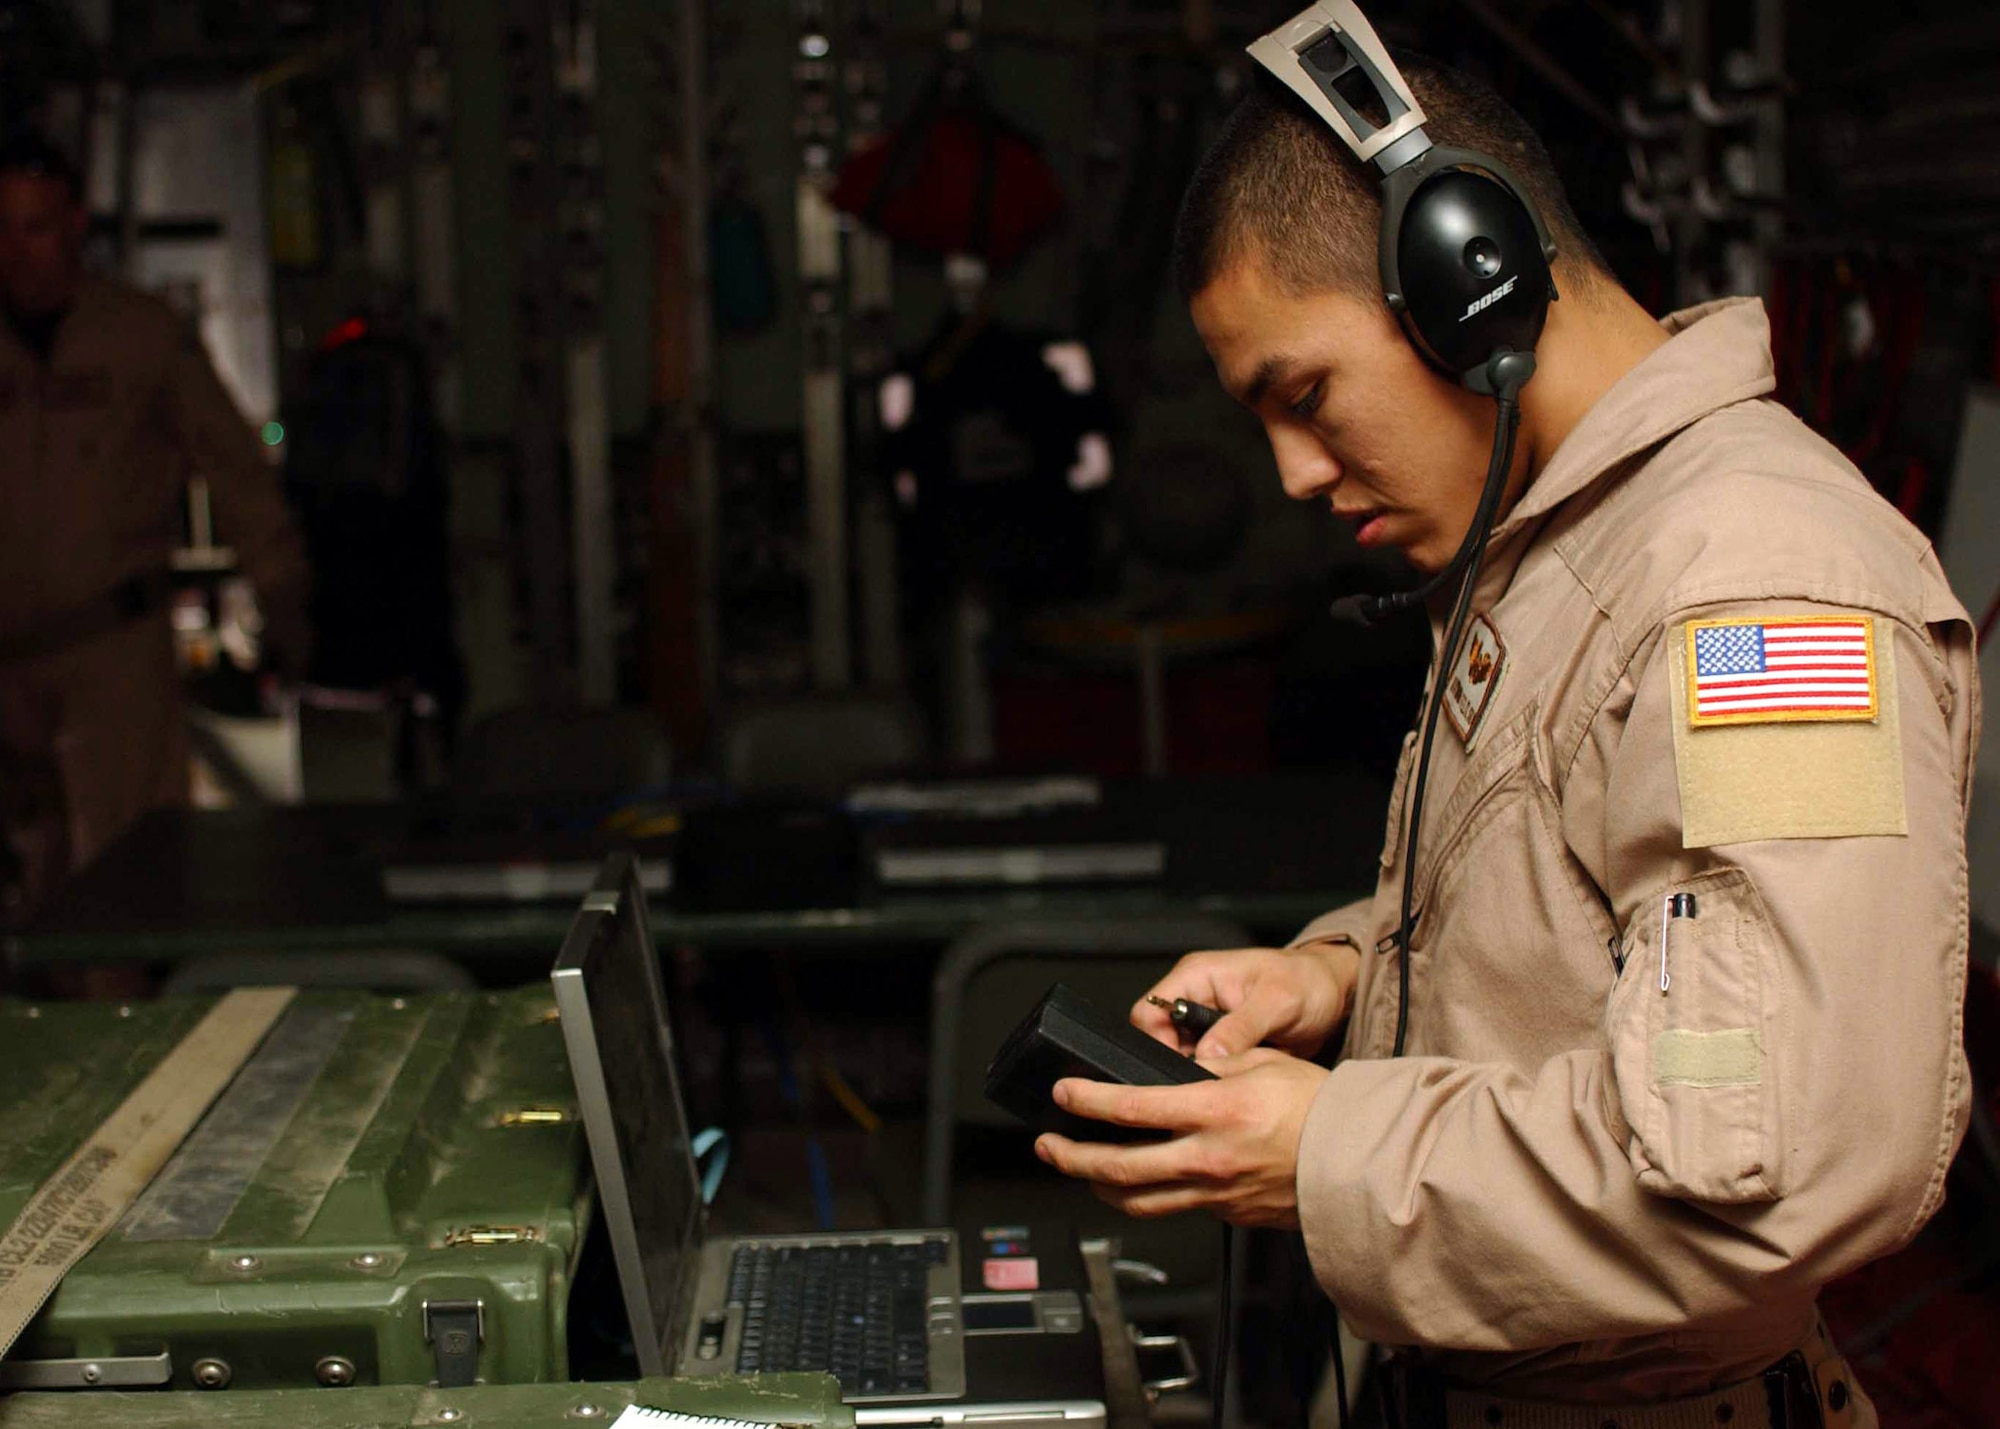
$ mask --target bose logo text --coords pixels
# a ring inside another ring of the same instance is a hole
[[[1459,320],[1461,324],[1503,298],[1513,290],[1518,282],[1518,274],[1489,293],[1473,301]]]

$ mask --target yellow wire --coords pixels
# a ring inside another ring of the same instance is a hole
[[[881,1128],[881,1119],[850,1086],[831,1062],[821,1056],[819,1063],[821,1078],[834,1097],[867,1134],[873,1135]]]

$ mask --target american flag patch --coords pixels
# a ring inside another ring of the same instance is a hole
[[[1690,725],[1699,726],[1768,722],[1874,720],[1878,713],[1876,668],[1870,617],[1814,617],[1750,622],[1691,622],[1687,628]]]

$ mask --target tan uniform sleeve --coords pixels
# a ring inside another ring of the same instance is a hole
[[[1437,1058],[1349,1061],[1336,1067],[1313,1106],[1302,1138],[1298,1182],[1303,1226],[1315,1270],[1358,1332],[1383,1343],[1514,1351],[1660,1330],[1797,1296],[1908,1239],[1936,1206],[1969,1106],[1961,1033],[1967,899],[1962,811],[1979,700],[1963,617],[1916,631],[1876,616],[1878,638],[1892,643],[1906,835],[1766,839],[1684,848],[1676,767],[1670,624],[1600,717],[1623,725],[1604,745],[1610,903],[1623,927],[1624,966],[1606,1011],[1605,1047],[1568,1052],[1530,1071]],[[1699,897],[1699,914],[1672,929],[1672,996],[1658,990],[1664,896],[1684,889]]]
[[[303,545],[282,494],[278,473],[264,461],[257,439],[221,383],[198,336],[189,331],[178,343],[169,364],[166,393],[170,418],[193,472],[208,479],[219,540],[237,552],[242,572],[256,590],[266,623],[266,638],[282,664],[292,675],[302,674],[310,652],[310,629],[306,613],[310,575]]]
[[[1363,898],[1321,915],[1306,926],[1287,946],[1294,948],[1316,942],[1350,942],[1361,950],[1372,946],[1372,898]]]

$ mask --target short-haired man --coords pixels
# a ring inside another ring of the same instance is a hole
[[[0,641],[0,786],[0,831],[22,866],[15,892],[32,899],[152,807],[186,802],[188,773],[167,601],[170,554],[181,538],[183,493],[189,476],[208,478],[220,531],[260,596],[269,646],[295,667],[306,655],[306,562],[273,473],[189,325],[160,300],[82,270],[88,221],[75,173],[59,150],[31,135],[0,142]]]
[[[1136,1216],[1205,1208],[1234,1223],[1301,1227],[1317,1276],[1360,1334],[1394,1347],[1413,1423],[1872,1425],[1875,1414],[1817,1323],[1818,1287],[1907,1241],[1934,1211],[1969,1108],[1960,1026],[1968,928],[1963,823],[1979,708],[1972,631],[1927,545],[1840,456],[1775,403],[1766,318],[1755,300],[1720,301],[1655,322],[1613,281],[1578,228],[1540,143],[1494,95],[1435,66],[1406,67],[1433,140],[1499,155],[1539,202],[1560,249],[1553,304],[1521,402],[1520,440],[1460,655],[1450,670],[1416,862],[1406,1057],[1394,1058],[1406,808],[1414,751],[1405,749],[1375,896],[1324,916],[1288,948],[1191,954],[1153,991],[1226,1009],[1196,1049],[1221,1080],[1171,1090],[1063,1082],[1057,1100],[1083,1115],[1177,1133],[1129,1148],[1042,1137],[1040,1155]],[[1385,306],[1375,270],[1375,188],[1329,132],[1289,95],[1265,85],[1241,104],[1192,183],[1180,221],[1179,279],[1223,385],[1264,423],[1288,494],[1329,503],[1366,545],[1398,548],[1422,572],[1443,570],[1469,529],[1492,442],[1494,407],[1421,362]],[[1142,1001],[1133,1021],[1171,1043],[1166,1015]],[[1310,1060],[1345,1029],[1331,1072]]]

